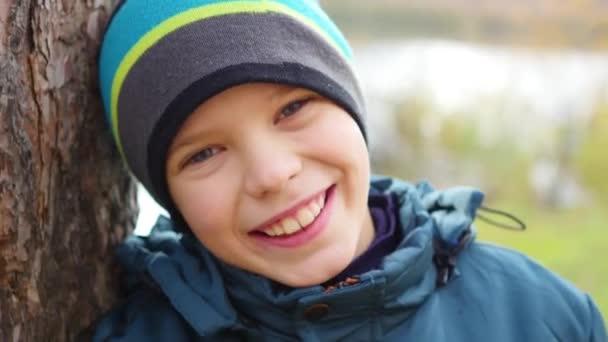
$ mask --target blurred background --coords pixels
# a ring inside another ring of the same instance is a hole
[[[427,180],[439,189],[458,184],[473,185],[486,193],[486,205],[515,214],[528,225],[527,232],[513,232],[476,221],[479,238],[522,251],[568,279],[593,296],[603,314],[608,318],[608,257],[603,254],[608,244],[608,58],[608,0],[331,0],[320,1],[345,34],[354,49],[356,68],[367,100],[370,150],[374,172],[396,176],[412,181]],[[157,207],[142,191],[140,198],[141,211],[137,232],[144,235],[155,220]]]

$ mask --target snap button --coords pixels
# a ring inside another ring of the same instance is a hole
[[[325,316],[329,311],[329,305],[321,303],[317,303],[319,304],[314,304],[310,306],[304,310],[304,316],[307,320],[314,321],[318,320]]]

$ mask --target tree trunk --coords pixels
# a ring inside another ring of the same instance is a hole
[[[0,0],[0,341],[64,341],[86,336],[86,328],[117,300],[116,266],[112,264],[114,247],[132,228],[136,211],[135,186],[112,144],[108,126],[105,121],[97,86],[96,59],[101,34],[116,0]]]

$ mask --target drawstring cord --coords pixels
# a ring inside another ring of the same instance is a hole
[[[506,229],[513,230],[523,231],[527,229],[526,224],[522,220],[511,214],[503,211],[483,206],[478,207],[478,211],[482,211],[490,214],[502,216],[506,218],[511,220],[516,223],[516,226],[503,223],[493,220],[482,215],[478,213],[476,217],[485,222],[494,226]]]
[[[448,250],[446,250],[440,247],[440,243],[436,240],[434,242],[435,253],[433,257],[433,261],[437,270],[437,275],[436,286],[439,288],[445,286],[452,277],[453,277],[456,264],[456,257],[466,244],[471,236],[469,232],[464,232],[459,238],[458,243],[455,247]],[[478,210],[486,213],[503,217],[515,222],[515,225],[504,223],[491,219],[486,216],[477,213],[476,217],[485,222],[494,226],[510,230],[523,231],[527,228],[525,224],[522,220],[511,214],[503,211],[483,206],[479,206]]]

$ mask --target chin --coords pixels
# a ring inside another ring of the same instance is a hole
[[[302,279],[284,279],[284,281],[278,281],[282,284],[293,288],[303,288],[308,287],[315,286],[319,285],[332,278],[331,276],[329,277],[320,277],[316,279],[312,278]]]
[[[295,288],[300,288],[320,285],[335,277],[350,264],[346,261],[339,264],[330,265],[324,264],[323,270],[319,267],[311,266],[306,268],[306,271],[299,274],[291,274],[287,277],[282,277],[278,278],[274,277],[269,277],[284,285]],[[328,266],[333,266],[332,269],[327,269]]]

